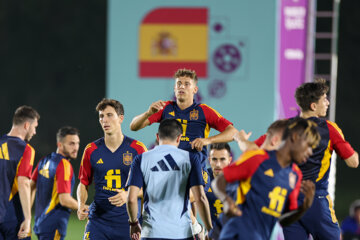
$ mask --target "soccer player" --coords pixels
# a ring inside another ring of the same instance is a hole
[[[157,136],[159,142],[159,146],[152,150],[137,156],[132,163],[128,186],[129,186],[129,192],[127,206],[129,217],[130,231],[132,239],[140,239],[140,230],[141,232],[141,239],[194,239],[191,227],[189,193],[189,188],[192,192],[201,217],[207,230],[211,229],[211,221],[208,203],[206,197],[203,186],[204,182],[201,175],[201,167],[199,155],[191,153],[178,148],[182,134],[182,126],[176,119],[165,119],[160,124]],[[137,197],[141,188],[144,188],[144,205],[142,231],[138,219],[138,204]]]
[[[176,101],[164,101],[160,100],[151,104],[146,112],[134,117],[130,125],[131,130],[136,131],[141,129],[155,122],[159,122],[163,119],[173,118],[179,121],[183,127],[183,131],[180,143],[179,148],[187,151],[194,152],[200,151],[203,178],[205,182],[205,192],[210,186],[206,165],[207,155],[207,151],[206,147],[208,144],[222,142],[229,142],[233,140],[233,136],[237,131],[231,122],[220,115],[217,111],[205,104],[195,103],[194,96],[198,91],[197,83],[198,79],[195,71],[184,69],[178,69],[174,76],[175,82],[174,90]],[[209,137],[210,128],[214,128],[220,132],[219,134]],[[193,226],[199,226],[196,221]],[[199,231],[194,231],[194,233],[199,233]],[[202,229],[193,227],[193,229]]]
[[[76,200],[72,197],[72,193],[75,182],[75,177],[70,160],[76,159],[78,153],[80,140],[79,137],[79,131],[75,128],[66,126],[59,129],[56,136],[57,144],[57,150],[46,156],[40,160],[32,175],[31,187],[32,193],[32,200],[36,191],[35,216],[35,222],[34,231],[39,240],[52,239],[64,239],[66,235],[67,226],[71,210],[77,210],[78,204]]]
[[[210,145],[209,156],[210,168],[208,168],[209,175],[211,183],[221,172],[223,168],[230,164],[232,160],[231,151],[229,144],[225,143],[216,143]],[[212,224],[215,230],[215,226],[221,226],[219,217],[223,210],[223,205],[221,202],[213,192],[210,187],[206,193],[206,196],[208,200],[210,209]],[[212,231],[210,231],[209,236],[213,235]]]
[[[0,141],[0,203],[0,239],[14,239],[31,238],[31,210],[30,187],[30,180],[35,152],[33,148],[27,143],[36,133],[36,129],[40,116],[36,110],[29,106],[20,106],[15,112],[13,117],[12,128],[8,134],[1,136]]]
[[[340,128],[334,123],[323,118],[326,114],[329,104],[327,97],[328,87],[325,80],[317,80],[317,81],[303,84],[296,89],[295,98],[301,110],[300,116],[317,122],[317,128],[321,136],[321,140],[319,146],[314,151],[306,163],[299,166],[303,174],[304,179],[308,179],[316,183],[316,190],[314,202],[312,206],[300,220],[288,227],[284,228],[284,233],[285,239],[297,240],[298,239],[308,239],[309,232],[315,239],[340,239],[340,229],[335,214],[332,201],[328,193],[328,181],[331,162],[331,157],[333,150],[342,158],[349,167],[355,168],[359,165],[358,153],[354,151],[350,144],[346,141]]]
[[[98,103],[96,109],[99,114],[99,121],[105,136],[87,145],[82,158],[79,174],[80,182],[77,189],[78,209],[78,217],[81,221],[88,217],[89,220],[85,229],[84,239],[129,239],[128,217],[125,204],[127,197],[127,191],[124,190],[131,164],[135,156],[146,151],[144,144],[128,137],[123,134],[121,126],[124,118],[124,109],[121,103],[112,99],[104,99]],[[94,200],[88,209],[85,204],[88,197],[88,187],[92,182],[93,178],[95,183],[95,193]]]
[[[311,205],[314,197],[314,184],[310,181],[305,181],[301,184],[302,175],[300,170],[295,163],[303,163],[312,153],[312,148],[316,147],[320,139],[319,133],[317,131],[314,122],[300,118],[297,118],[292,121],[285,130],[282,143],[280,147],[277,151],[266,151],[261,149],[252,151],[247,151],[234,163],[224,168],[222,173],[212,182],[212,189],[222,202],[225,214],[236,216],[232,218],[226,223],[221,232],[220,239],[269,239],[273,228],[278,218],[282,225],[287,225],[299,218]],[[235,181],[240,181],[238,189],[236,202],[226,194],[226,184]],[[304,201],[302,205],[298,207],[297,200],[300,189],[301,185],[301,190],[305,195]]]
[[[217,111],[205,104],[199,104],[194,101],[194,96],[198,90],[197,82],[198,80],[195,71],[184,69],[179,69],[175,74],[175,83],[174,90],[176,98],[176,101],[164,101],[160,100],[151,104],[146,112],[134,117],[130,125],[131,130],[136,131],[141,129],[155,122],[159,122],[163,119],[171,118],[176,119],[181,123],[183,130],[181,140],[179,147],[180,148],[191,152],[196,150],[201,151],[203,155],[201,159],[203,170],[206,170],[207,151],[206,147],[208,144],[222,142],[229,142],[233,140],[233,136],[237,132],[232,123],[220,115]],[[209,137],[210,128],[214,128],[220,132],[219,134]]]

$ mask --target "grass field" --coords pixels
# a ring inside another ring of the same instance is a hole
[[[67,230],[67,234],[65,238],[67,240],[80,240],[82,239],[85,227],[86,221],[79,221],[75,212],[72,212],[71,216],[70,217]],[[32,240],[34,240],[38,239],[34,233],[32,235]],[[32,228],[34,225],[34,223],[32,223]]]

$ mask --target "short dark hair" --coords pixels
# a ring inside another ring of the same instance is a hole
[[[228,152],[230,156],[231,154],[231,149],[228,143],[212,143],[214,144],[210,144],[209,149],[209,151],[214,150],[221,150],[226,149]]]
[[[123,105],[118,101],[113,99],[110,99],[104,98],[97,104],[96,109],[97,112],[102,111],[108,106],[109,106],[113,107],[118,115],[124,115],[124,109]]]
[[[56,136],[57,142],[62,142],[64,138],[68,135],[75,135],[79,136],[80,135],[80,131],[76,128],[68,126],[63,126],[65,127],[60,128],[57,133]]]
[[[289,122],[289,119],[279,119],[281,120],[277,120],[270,125],[267,130],[267,134],[270,135],[272,135],[279,132],[283,132],[287,126]]]
[[[165,119],[160,122],[160,123],[158,131],[159,137],[160,139],[164,139],[175,140],[178,136],[182,134],[182,127],[180,123],[177,120],[173,119]]]
[[[294,132],[296,132],[300,135],[305,135],[305,136],[310,144],[311,144],[312,148],[316,148],[319,143],[321,138],[319,133],[317,129],[317,125],[314,121],[306,119],[299,117],[297,117],[290,120],[283,134],[283,135],[282,139],[285,140],[291,136]]]
[[[325,94],[327,94],[329,90],[329,86],[327,85],[327,81],[324,79],[317,79],[313,82],[305,83],[300,86],[296,89],[295,96],[297,104],[298,104],[302,111],[308,111],[312,109],[310,107],[311,103],[317,103],[321,97]]]
[[[34,121],[35,119],[39,120],[40,118],[40,116],[38,112],[33,108],[29,106],[25,105],[18,107],[15,111],[13,118],[13,125],[17,125],[22,124],[27,121]]]
[[[187,69],[183,68],[185,69],[178,69],[174,75],[174,77],[175,79],[181,77],[188,77],[194,80],[196,84],[198,81],[198,79],[195,71],[193,70]]]

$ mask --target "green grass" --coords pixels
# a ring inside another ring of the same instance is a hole
[[[67,240],[80,240],[82,239],[85,228],[86,222],[88,221],[79,221],[77,217],[76,212],[72,212],[68,223],[67,234],[65,238]],[[33,232],[32,236],[32,240],[34,240],[38,239],[36,235]],[[32,227],[34,226],[34,222],[32,222]]]

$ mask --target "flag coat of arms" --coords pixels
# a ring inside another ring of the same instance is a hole
[[[208,41],[208,8],[158,8],[148,13],[142,21],[139,31],[139,76],[143,78],[160,77],[172,77],[175,71],[180,68],[194,69],[197,73],[198,77],[207,77]]]

